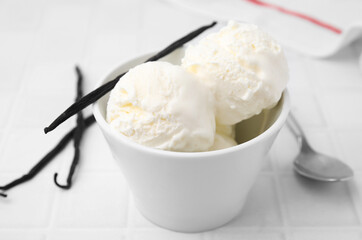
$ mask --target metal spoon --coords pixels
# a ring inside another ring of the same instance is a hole
[[[296,172],[305,177],[315,180],[329,182],[343,181],[348,180],[352,178],[354,174],[351,168],[347,165],[341,161],[335,158],[316,152],[310,145],[307,141],[304,133],[294,116],[290,112],[287,122],[289,127],[291,131],[297,138],[299,142],[300,146],[300,151],[299,155],[295,158],[294,163],[294,168]]]

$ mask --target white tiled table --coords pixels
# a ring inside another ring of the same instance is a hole
[[[9,198],[0,200],[0,239],[58,240],[63,239],[196,239],[291,239],[295,240],[308,239],[362,239],[362,74],[358,67],[356,46],[351,46],[331,59],[321,60],[303,57],[286,48],[291,78],[289,86],[293,110],[303,126],[313,146],[321,151],[338,157],[350,164],[356,172],[356,177],[351,182],[330,184],[311,182],[296,176],[293,172],[291,162],[297,151],[297,145],[287,128],[282,130],[249,197],[243,212],[233,221],[220,229],[200,234],[181,234],[162,229],[145,220],[135,208],[126,183],[118,167],[114,161],[100,132],[96,126],[91,127],[84,138],[80,168],[71,191],[63,191],[55,187],[52,180],[54,171],[65,177],[73,154],[71,145],[34,180],[9,192]],[[73,1],[19,0],[1,0],[0,8],[0,185],[24,173],[43,156],[74,123],[72,119],[50,134],[44,135],[41,129],[74,100],[75,90],[74,64],[79,63],[85,73],[86,92],[91,90],[100,76],[117,63],[143,53],[159,49],[198,26],[209,23],[211,19],[188,12],[163,1],[77,0]]]

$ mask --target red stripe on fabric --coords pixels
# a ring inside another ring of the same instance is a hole
[[[286,9],[280,6],[269,3],[264,2],[259,0],[244,0],[246,1],[257,5],[271,8],[286,14],[298,17],[308,21],[319,26],[334,32],[338,34],[342,34],[342,30],[338,28],[326,23],[314,18],[304,14],[291,10]]]

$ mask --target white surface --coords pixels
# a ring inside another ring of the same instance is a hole
[[[323,152],[339,157],[353,166],[356,173],[355,179],[348,183],[328,184],[317,184],[296,177],[291,169],[291,160],[296,153],[296,144],[287,129],[283,129],[273,148],[256,184],[253,188],[243,212],[231,223],[217,230],[201,234],[180,234],[158,228],[143,218],[135,208],[126,184],[98,129],[94,126],[87,132],[83,146],[81,164],[72,191],[60,191],[52,182],[53,172],[60,171],[60,177],[65,177],[73,154],[71,146],[37,177],[29,183],[10,191],[8,199],[0,199],[0,239],[32,239],[36,240],[83,239],[219,239],[333,239],[362,239],[362,150],[361,146],[362,130],[362,77],[358,65],[357,45],[348,48],[332,58],[323,60],[306,58],[291,51],[286,52],[290,67],[291,79],[289,86],[293,110],[303,126],[313,146]],[[5,0],[0,2],[0,182],[4,183],[22,174],[58,141],[59,137],[74,124],[74,118],[49,135],[42,135],[42,128],[73,101],[75,93],[75,77],[73,65],[79,62],[86,75],[86,92],[92,89],[99,77],[117,63],[143,53],[159,49],[193,29],[212,20],[173,6],[164,1],[85,1]]]

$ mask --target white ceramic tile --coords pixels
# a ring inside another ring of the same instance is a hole
[[[348,182],[333,183],[335,184],[312,181],[296,175],[281,175],[280,180],[282,186],[286,207],[288,214],[288,222],[293,226],[311,226],[315,227],[330,226],[334,227],[339,226],[357,226],[359,223],[356,213],[349,191]]]
[[[2,148],[2,143],[5,137],[4,136],[4,130],[0,128],[0,149],[3,149]],[[1,150],[0,151],[1,153]]]
[[[42,15],[44,4],[44,0],[36,0],[31,2],[22,0],[15,0],[11,1],[2,1],[0,9],[0,32],[28,32],[35,31],[41,22],[42,20]]]
[[[77,180],[70,191],[63,191],[58,194],[55,221],[55,226],[65,228],[125,228],[126,224],[128,204],[128,189],[124,180],[120,174],[109,174],[105,173],[89,174],[79,171],[77,178]]]
[[[73,1],[71,2],[55,2],[49,3],[45,9],[39,35],[32,51],[32,60],[36,62],[69,62],[74,64],[80,62],[84,53],[86,38],[88,33],[89,23],[96,5],[96,1],[81,2],[77,1]]]
[[[165,47],[172,42],[204,24],[205,25],[211,23],[213,19],[192,13],[176,7],[175,6],[156,1],[145,1],[142,5],[141,11],[143,12],[143,23],[139,33],[140,33],[140,48],[141,52],[145,52],[154,51]],[[148,19],[152,19],[152,21],[146,20]]]
[[[84,86],[84,94],[88,93],[96,88],[96,84],[107,74],[115,68],[114,62],[109,62],[105,59],[104,61],[94,62],[92,57],[85,59],[86,64],[81,68],[85,70],[84,71],[86,82]]]
[[[362,175],[359,173],[357,173],[352,181],[351,185],[352,185],[351,189],[354,189],[353,195],[355,196],[356,207],[360,217],[361,215],[362,217]],[[361,237],[362,239],[362,234]]]
[[[58,131],[51,134],[45,135],[42,128],[13,128],[10,132],[6,137],[4,141],[3,148],[0,152],[1,159],[0,160],[0,172],[6,172],[8,171],[20,173],[26,172],[52,149],[53,149],[63,135],[63,131]],[[58,165],[61,159],[60,160],[59,156],[53,160],[52,169]],[[68,144],[68,148],[72,149],[73,148],[72,144]]]
[[[58,31],[47,32],[43,32],[36,36],[34,45],[29,56],[29,62],[34,66],[40,63],[71,63],[75,64],[81,62],[84,52],[86,37],[84,34]]]
[[[292,235],[292,239],[295,240],[338,240],[342,239],[355,240],[359,240],[361,239],[361,235],[359,231],[354,231],[348,230],[342,228],[340,229],[319,230],[311,230],[297,231],[293,231]]]
[[[113,157],[107,143],[100,130],[96,124],[91,127],[85,133],[83,137],[82,144],[82,149],[85,149],[82,152],[82,169],[86,171],[92,171],[96,172],[103,171],[109,171],[120,172],[121,168]]]
[[[290,91],[292,106],[291,110],[300,123],[304,126],[308,126],[321,127],[325,126],[326,123],[323,116],[318,102],[314,95],[311,91],[306,92],[298,90]]]
[[[33,45],[33,41],[34,35],[30,33],[0,33],[0,65],[2,66],[0,69],[1,80],[0,81],[0,87],[1,91],[14,91],[19,89],[23,74],[24,69],[30,52]]]
[[[44,234],[30,233],[26,231],[17,230],[2,232],[0,228],[0,231],[1,239],[6,240],[25,240],[23,239],[32,240],[45,240],[46,238]]]
[[[56,32],[77,33],[77,35],[73,35],[74,37],[79,36],[85,36],[88,27],[89,21],[92,15],[92,11],[95,6],[95,1],[89,1],[81,3],[80,1],[64,2],[57,2],[53,1],[46,6],[44,10],[44,14],[40,28],[41,31],[46,32]]]
[[[305,131],[307,138],[310,143],[311,146],[317,151],[327,155],[333,156],[339,158],[340,156],[339,157],[338,147],[335,146],[334,136],[332,132],[329,131],[331,130],[320,128],[316,129],[310,128],[306,128]]]
[[[27,94],[21,94],[18,102],[14,105],[15,109],[11,124],[14,127],[34,127],[43,128],[47,126],[58,116],[71,104],[74,102],[75,88],[70,91],[66,91],[54,93],[42,92]],[[70,126],[74,126],[74,119],[70,119],[59,128],[63,127],[65,129],[70,129]]]
[[[259,175],[258,179],[252,188],[250,193],[244,206],[242,210],[236,218],[231,222],[224,226],[224,228],[229,228],[256,227],[260,228],[265,227],[273,227],[282,225],[282,220],[280,212],[279,205],[277,198],[275,186],[275,182],[272,175]]]
[[[202,238],[202,234],[200,233],[195,233],[191,234],[185,233],[179,233],[159,228],[157,229],[131,231],[126,239],[131,240],[156,240],[163,239],[182,240],[201,240]]]
[[[279,171],[288,172],[292,172],[293,166],[293,160],[297,155],[299,151],[298,143],[297,142],[295,138],[291,133],[287,126],[284,126],[281,130],[272,147],[270,152],[271,160],[274,164],[275,165],[277,170]]]
[[[109,0],[105,1],[102,1],[98,7],[97,12],[95,15],[94,24],[95,31],[104,34],[116,34],[120,35],[127,34],[134,34],[140,28],[141,22],[143,18],[142,13],[140,9],[142,3],[139,1],[122,1]]]
[[[6,32],[10,30],[11,32],[11,25],[9,23],[9,19],[8,15],[9,9],[10,7],[6,4],[2,3],[1,5],[0,12],[0,31],[1,33]]]
[[[0,115],[0,128],[4,128],[10,116],[12,107],[15,99],[16,97],[16,92],[7,91],[6,93],[4,90],[4,92],[0,90],[0,110],[1,108]]]
[[[8,67],[10,64],[19,63],[23,63],[26,59],[27,56],[30,51],[33,44],[34,33],[17,32],[11,33],[6,33],[0,32],[1,39],[0,40],[1,45],[0,46],[1,53],[0,58],[1,63]]]
[[[216,230],[212,232],[208,233],[209,235],[210,233],[210,239],[215,240],[223,239],[234,240],[238,240],[243,239],[248,240],[252,240],[256,239],[261,240],[280,240],[284,239],[283,234],[278,232],[272,231],[268,231],[258,230],[254,231],[237,229],[233,231],[226,231]]]
[[[36,177],[30,182],[14,188],[8,191],[8,198],[0,198],[0,224],[1,228],[37,228],[46,227],[49,223],[49,221],[54,192],[52,179],[51,175],[42,173]],[[6,174],[2,173],[0,177],[1,184],[7,183],[21,176],[18,174]]]
[[[101,64],[102,62],[106,62],[110,64],[109,68],[114,66],[114,65],[130,59],[136,57],[137,57],[137,46],[137,36],[134,34],[121,34],[116,32],[112,34],[107,34],[97,35],[93,37],[90,41],[88,50],[86,54],[89,55],[93,64]]]
[[[124,233],[120,230],[102,230],[96,229],[98,230],[90,229],[85,229],[81,230],[57,230],[51,231],[51,232],[48,236],[47,240],[81,240],[85,239],[90,240],[97,240],[101,239],[114,240],[121,240],[126,239]]]
[[[160,228],[145,218],[138,210],[135,205],[132,195],[131,196],[129,206],[128,223],[128,227],[137,229],[148,228]]]
[[[291,89],[297,89],[301,91],[310,91],[312,88],[309,76],[305,62],[305,57],[302,56],[290,50],[285,50],[285,55],[288,63],[289,71],[289,77],[288,88]]]
[[[21,82],[23,71],[24,64],[20,63],[22,62],[10,63],[9,62],[6,64],[2,66],[8,66],[5,68],[0,69],[0,73],[3,79],[0,82],[0,88],[3,92],[5,90],[14,91],[14,92],[18,90]]]
[[[328,93],[323,94],[320,96],[322,109],[325,113],[327,123],[331,123],[333,127],[334,126],[340,128],[355,128],[361,127],[362,109],[362,87],[346,88],[341,87],[338,89],[332,89],[328,91]]]
[[[38,93],[44,91],[53,93],[66,92],[73,92],[73,101],[76,96],[76,90],[77,76],[75,71],[75,67],[76,63],[68,62],[66,63],[41,63],[30,67],[26,69],[23,79],[24,78],[25,92],[30,94],[32,93]],[[87,84],[87,79],[83,79],[83,84]],[[84,71],[82,65],[79,65],[83,73]],[[71,96],[71,94],[68,95]]]
[[[353,169],[355,170],[362,171],[362,164],[360,156],[362,156],[361,140],[362,134],[362,125],[360,129],[351,130],[337,131],[337,141],[339,145],[342,150],[343,156],[343,160],[350,164]]]
[[[330,132],[330,130],[321,128],[305,128],[304,126],[304,131],[306,135],[307,139],[312,147],[317,151],[327,155],[330,155],[335,157],[339,157],[338,152],[335,146],[334,142],[333,133]]]
[[[0,69],[0,73],[2,77],[2,79],[0,82],[0,88],[3,92],[5,90],[14,91],[14,92],[18,90],[20,84],[23,71],[24,64],[20,62],[12,63],[7,62],[9,63],[2,65],[8,67]]]

